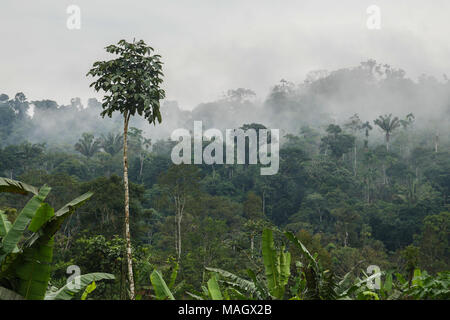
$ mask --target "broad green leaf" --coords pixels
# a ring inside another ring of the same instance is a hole
[[[4,237],[9,231],[12,225],[11,222],[7,219],[7,215],[2,211],[0,209],[0,237]]]
[[[41,227],[42,232],[36,233],[27,241],[27,246],[32,246],[39,238],[43,241],[47,240],[55,234],[59,229],[62,224],[69,216],[75,212],[75,209],[79,207],[85,203],[93,194],[92,192],[88,192],[77,198],[73,200],[67,204],[59,210]]]
[[[383,286],[383,290],[387,293],[391,292],[392,288],[392,273],[388,273],[386,276],[386,278]]]
[[[1,250],[0,263],[5,258],[7,254],[11,253],[16,247],[23,235],[25,229],[36,213],[51,189],[51,188],[44,186],[40,189],[39,193],[31,198],[15,220],[11,228],[2,241],[2,246]]]
[[[208,280],[207,284],[209,293],[213,301],[214,300],[223,300],[223,297],[218,283],[215,275],[214,275]]]
[[[158,300],[163,300],[167,298],[171,300],[175,300],[172,293],[171,292],[163,278],[161,274],[156,270],[154,270],[151,275],[150,278],[152,284],[155,291],[156,296]]]
[[[168,286],[171,290],[175,285],[175,282],[177,277],[179,265],[178,262],[177,262],[171,274],[170,281]]]
[[[303,244],[290,232],[285,232],[285,236],[292,242],[296,245],[296,246],[301,252],[303,256],[307,258],[307,259],[313,266],[315,270],[318,270],[318,267],[316,259],[314,258]]]
[[[79,292],[85,288],[90,284],[96,281],[105,280],[111,280],[116,279],[114,275],[107,273],[89,273],[75,277],[72,281],[68,283],[57,291],[53,292],[48,292],[45,296],[45,300],[71,300],[75,294]],[[75,284],[79,283],[78,288]]]
[[[5,192],[16,193],[20,194],[27,195],[30,193],[37,195],[39,191],[36,187],[29,185],[19,181],[14,180],[1,177],[0,178],[0,192]]]
[[[51,264],[53,256],[53,246],[54,242],[52,237],[48,241],[36,243],[34,246],[26,248],[20,256],[15,272],[16,276],[19,280],[17,291],[18,293],[28,300],[40,300],[44,299],[50,278],[51,268]]]
[[[82,295],[81,300],[86,300],[87,297],[89,293],[93,292],[96,288],[96,284],[94,280],[92,283],[88,285]]]
[[[234,274],[224,270],[216,268],[212,268],[206,267],[205,269],[209,271],[214,272],[218,274],[225,279],[230,280],[232,285],[237,287],[241,290],[256,296],[260,298],[260,294],[257,287],[252,281],[246,280]]]
[[[265,273],[267,280],[268,287],[270,292],[273,296],[279,296],[277,291],[279,282],[279,266],[274,243],[273,238],[273,232],[269,229],[264,229],[262,236],[262,251],[263,261],[265,269]]]
[[[54,216],[54,210],[49,204],[45,203],[43,203],[39,208],[38,210],[31,221],[30,225],[29,225],[28,229],[33,232],[37,232],[41,227],[43,225],[52,217]]]
[[[284,288],[288,282],[290,275],[290,269],[291,257],[290,252],[285,252],[283,247],[280,252],[280,283],[279,283],[282,288],[284,294]]]
[[[56,217],[60,217],[72,212],[77,208],[83,204],[90,198],[92,197],[93,193],[94,192],[87,192],[68,203],[56,212],[55,215]]]

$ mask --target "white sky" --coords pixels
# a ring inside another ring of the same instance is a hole
[[[298,83],[303,81],[307,72],[317,69],[333,69],[358,65],[362,61],[371,58],[404,70],[414,79],[423,72],[441,79],[443,73],[450,75],[450,0],[391,0],[381,1],[347,0],[272,1],[262,0],[148,0],[144,1],[94,0],[45,0],[41,1],[0,0],[0,92],[11,96],[22,90],[30,100],[51,99],[66,105],[72,97],[81,97],[84,103],[88,97],[99,97],[89,86],[90,80],[85,75],[94,61],[106,58],[104,47],[121,39],[142,39],[152,46],[163,57],[167,100],[177,100],[182,108],[190,109],[199,103],[213,100],[229,89],[241,87],[252,89],[263,100],[271,87],[282,78]],[[81,30],[68,30],[65,25],[68,15],[65,10],[71,3],[81,7]],[[365,9],[373,3],[381,8],[381,30],[367,30],[366,23],[368,16]]]

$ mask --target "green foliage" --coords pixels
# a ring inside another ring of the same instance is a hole
[[[269,229],[264,229],[262,237],[262,252],[268,288],[271,295],[277,299],[282,299],[284,295],[285,287],[288,281],[290,274],[290,267],[291,257],[289,252],[285,252],[283,246],[279,252],[275,248],[273,237],[273,231]]]
[[[151,282],[155,291],[156,299],[161,300],[170,299],[168,300],[173,300],[175,299],[172,293],[163,278],[159,271],[155,270],[154,270],[150,277]]]
[[[74,200],[56,212],[44,201],[51,189],[44,185],[28,202],[10,226],[5,221],[5,216],[1,212],[3,224],[0,253],[0,283],[5,289],[15,291],[25,299],[43,299],[49,282],[51,271],[51,265],[53,254],[54,235],[59,229],[65,219],[74,213],[75,209],[91,197],[93,193],[88,193]],[[25,190],[38,190],[33,187],[26,187],[18,181],[11,182],[7,181],[8,187],[1,191],[24,193]],[[24,239],[27,227],[31,235]]]
[[[111,280],[115,279],[114,275],[106,273],[91,273],[87,274],[84,274],[73,278],[71,282],[69,282],[65,285],[59,289],[48,291],[45,295],[45,300],[72,300],[76,293],[81,292],[84,288],[85,290],[82,295],[81,300],[85,300],[88,294],[94,291],[96,287],[95,281],[105,280],[106,279]]]
[[[94,63],[92,69],[88,72],[88,76],[98,77],[98,79],[90,85],[97,91],[101,90],[105,92],[102,105],[103,109],[102,116],[108,115],[110,118],[113,112],[118,111],[122,114],[134,116],[136,114],[143,116],[147,119],[149,123],[161,122],[160,104],[160,100],[164,98],[165,92],[160,87],[162,81],[162,63],[159,55],[152,55],[154,49],[146,45],[143,40],[130,43],[124,40],[120,40],[117,45],[111,45],[106,47],[106,52],[120,56],[118,58],[108,61],[99,61]]]

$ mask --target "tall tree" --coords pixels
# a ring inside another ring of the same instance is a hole
[[[107,61],[98,61],[93,64],[93,68],[86,75],[99,78],[90,85],[96,90],[106,92],[102,102],[102,116],[107,115],[112,118],[112,112],[119,111],[124,117],[123,150],[124,183],[125,203],[125,235],[127,243],[127,256],[128,274],[130,289],[130,297],[133,301],[135,297],[135,291],[132,262],[131,241],[129,226],[129,197],[128,174],[127,136],[130,117],[138,114],[143,117],[151,124],[161,123],[160,100],[165,97],[165,93],[161,86],[163,79],[161,56],[151,53],[155,50],[146,44],[143,40],[130,42],[121,39],[117,45],[110,45],[105,48],[108,53],[118,55],[117,58]]]
[[[108,153],[112,156],[116,155],[122,148],[123,146],[123,135],[119,133],[115,134],[111,132],[106,135],[106,136],[102,135],[101,144],[104,151]]]
[[[182,251],[181,222],[184,216],[185,210],[189,200],[190,200],[196,195],[198,195],[199,189],[199,179],[200,181],[199,171],[195,165],[180,164],[182,165],[172,165],[165,174],[160,176],[158,182],[165,190],[165,196],[173,207],[175,212],[175,247],[178,260],[180,260]]]
[[[384,132],[385,134],[386,146],[386,150],[389,151],[390,138],[393,132],[402,125],[402,123],[399,119],[398,117],[392,117],[392,113],[388,115],[380,115],[378,119],[374,120],[374,124],[381,128]]]
[[[362,128],[365,132],[365,134],[364,147],[367,152],[368,149],[368,145],[369,131],[373,129],[373,127],[371,126],[369,121],[367,121],[361,125],[361,130]]]
[[[99,139],[95,139],[93,134],[88,133],[83,133],[81,138],[75,145],[75,150],[79,152],[88,158],[90,158],[94,155],[100,150],[101,146],[101,142]]]

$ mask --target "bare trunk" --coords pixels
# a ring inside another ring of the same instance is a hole
[[[263,190],[262,199],[262,212],[265,217],[265,190]]]
[[[387,152],[389,152],[389,148],[390,136],[387,132],[386,135],[386,148]]]
[[[181,255],[181,249],[182,251],[181,244],[182,244],[181,241],[181,221],[182,217],[180,216],[178,220],[178,261],[180,261]]]
[[[354,174],[356,177],[357,173],[356,169],[357,165],[357,150],[356,143],[355,141],[354,150]]]
[[[439,138],[439,134],[437,133],[436,132],[434,141],[435,149],[435,153],[439,152],[438,151]]]
[[[143,166],[144,161],[144,157],[141,153],[140,160],[140,168],[139,175],[139,179],[142,183]]]
[[[251,244],[250,242],[251,248],[251,258],[253,258],[254,244],[254,235],[251,235]]]
[[[179,214],[175,213],[175,247],[177,258],[178,256],[178,222],[177,224],[178,219],[178,215]]]
[[[133,272],[132,262],[131,241],[130,231],[129,210],[129,196],[128,173],[127,145],[127,138],[128,126],[130,115],[126,112],[124,115],[124,143],[123,147],[124,179],[125,203],[125,228],[126,246],[127,254],[128,274],[130,289],[130,299],[133,300],[135,299],[135,292]]]

